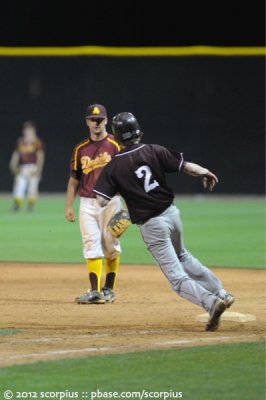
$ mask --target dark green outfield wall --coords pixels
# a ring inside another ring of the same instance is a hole
[[[265,57],[202,57],[65,57],[4,57],[0,58],[0,114],[1,147],[0,168],[1,173],[0,191],[10,191],[12,187],[12,178],[8,169],[8,163],[16,138],[20,135],[22,122],[27,119],[35,120],[39,128],[39,134],[45,141],[47,149],[47,157],[43,179],[40,186],[41,191],[59,192],[65,190],[68,176],[68,165],[73,146],[87,136],[87,130],[84,120],[84,112],[88,104],[98,102],[106,105],[110,118],[116,113],[123,111],[131,111],[136,115],[145,134],[143,141],[158,143],[183,151],[185,159],[207,166],[217,174],[220,180],[215,193],[246,193],[255,194],[264,193],[265,79]],[[178,180],[173,175],[170,179],[176,192],[187,193],[202,192],[198,181],[188,177],[182,177]]]

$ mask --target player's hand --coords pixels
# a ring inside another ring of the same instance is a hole
[[[67,208],[65,214],[65,218],[70,222],[75,222],[75,217],[73,208]]]
[[[204,188],[210,191],[212,191],[215,186],[218,182],[218,178],[211,172],[209,171],[201,177],[202,183]]]
[[[20,172],[21,168],[20,167],[16,167],[11,169],[11,173],[15,176],[17,176]]]

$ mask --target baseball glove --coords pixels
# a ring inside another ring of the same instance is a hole
[[[212,191],[214,187],[218,182],[218,178],[212,173],[209,171],[201,177],[201,180],[204,188],[210,191]]]
[[[108,230],[113,236],[117,238],[121,236],[130,225],[131,223],[130,217],[127,210],[123,209],[113,215],[113,216],[109,221],[107,225]]]

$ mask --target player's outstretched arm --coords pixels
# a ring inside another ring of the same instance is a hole
[[[204,188],[210,191],[212,191],[215,186],[218,182],[218,179],[215,174],[212,173],[212,172],[205,168],[197,164],[189,162],[186,162],[183,169],[184,173],[196,177],[200,177],[202,181]]]

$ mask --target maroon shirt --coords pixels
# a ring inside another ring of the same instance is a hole
[[[82,197],[96,198],[95,193],[93,191],[95,185],[103,169],[111,160],[113,156],[119,152],[120,148],[119,144],[115,140],[113,135],[108,134],[105,138],[99,141],[94,141],[89,138],[76,145],[73,151],[70,168],[70,176],[80,181],[79,190],[79,195]]]
[[[37,152],[40,150],[44,150],[44,144],[41,139],[37,138],[33,141],[29,143],[23,138],[25,137],[21,137],[17,140],[16,149],[15,149],[19,154],[19,163],[20,165],[31,164],[35,164],[37,161]]]

